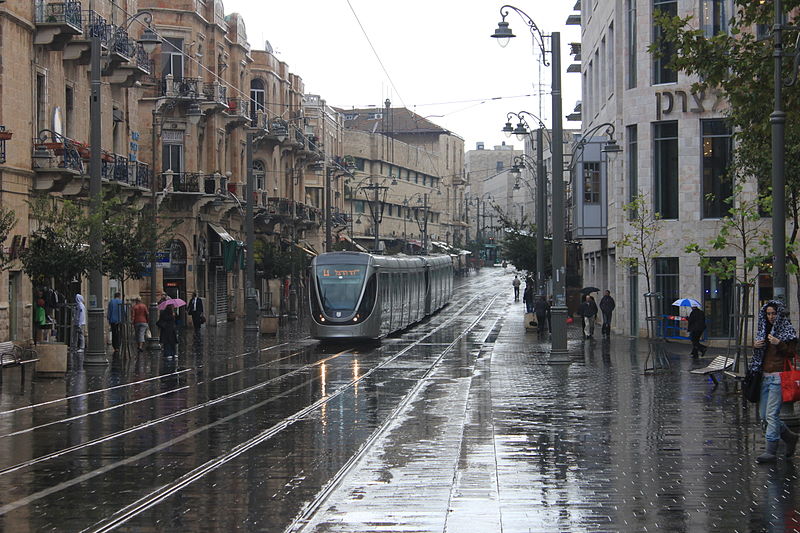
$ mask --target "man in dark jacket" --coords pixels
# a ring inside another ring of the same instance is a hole
[[[693,307],[688,319],[688,330],[692,344],[691,356],[694,358],[699,358],[699,352],[705,353],[707,349],[707,346],[701,344],[700,339],[706,327],[706,318],[704,312],[698,307]]]
[[[535,315],[536,313],[538,328],[538,333],[542,334],[545,330],[545,324],[550,307],[546,300],[545,300],[544,296],[539,295],[535,297],[534,310]]]
[[[196,292],[194,292],[188,306],[188,312],[192,318],[192,322],[195,332],[199,332],[204,321],[204,311],[202,299],[198,297]]]
[[[598,312],[598,307],[593,298],[590,294],[586,294],[584,300],[579,309],[579,313],[583,318],[583,333],[585,338],[593,338],[596,316]],[[587,324],[588,326],[588,336],[587,333]]]
[[[603,318],[602,329],[601,331],[603,336],[610,336],[611,323],[613,310],[615,309],[615,301],[611,296],[609,290],[606,290],[602,299],[599,305]]]

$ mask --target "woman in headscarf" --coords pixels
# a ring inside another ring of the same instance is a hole
[[[160,330],[160,341],[162,345],[162,351],[164,356],[172,357],[176,355],[176,348],[178,343],[175,317],[172,305],[167,305],[160,313],[157,323]]]
[[[781,372],[787,369],[788,360],[794,357],[797,343],[797,334],[788,317],[781,301],[769,301],[760,309],[757,332],[754,344],[754,351],[750,366],[752,372],[762,372],[762,380],[759,407],[762,424],[766,424],[766,451],[756,459],[760,463],[771,463],[776,461],[776,453],[779,440],[785,440],[787,457],[794,455],[798,440],[798,435],[790,431],[780,417],[782,403]]]

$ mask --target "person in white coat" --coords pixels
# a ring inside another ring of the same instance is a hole
[[[75,298],[76,306],[75,312],[73,318],[73,325],[75,332],[75,337],[76,341],[75,346],[75,350],[82,351],[85,347],[85,336],[84,332],[87,322],[87,318],[86,309],[83,298],[81,294],[76,294]]]

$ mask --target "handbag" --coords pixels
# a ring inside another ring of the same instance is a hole
[[[784,402],[794,402],[800,400],[800,373],[792,363],[787,359],[786,364],[789,369],[780,373],[782,397]]]
[[[145,338],[148,339],[152,338],[152,335],[149,327],[148,326],[145,330]]]
[[[204,315],[200,315],[200,316],[199,320],[201,325],[206,323],[206,319]]]
[[[743,380],[741,389],[744,399],[751,403],[755,403],[759,401],[760,395],[762,378],[763,376],[761,371],[752,371],[748,369]]]

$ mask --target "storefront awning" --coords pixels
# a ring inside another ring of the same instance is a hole
[[[227,242],[231,242],[235,240],[225,229],[217,225],[212,223],[208,223],[209,227],[216,233],[217,233],[221,240]]]

